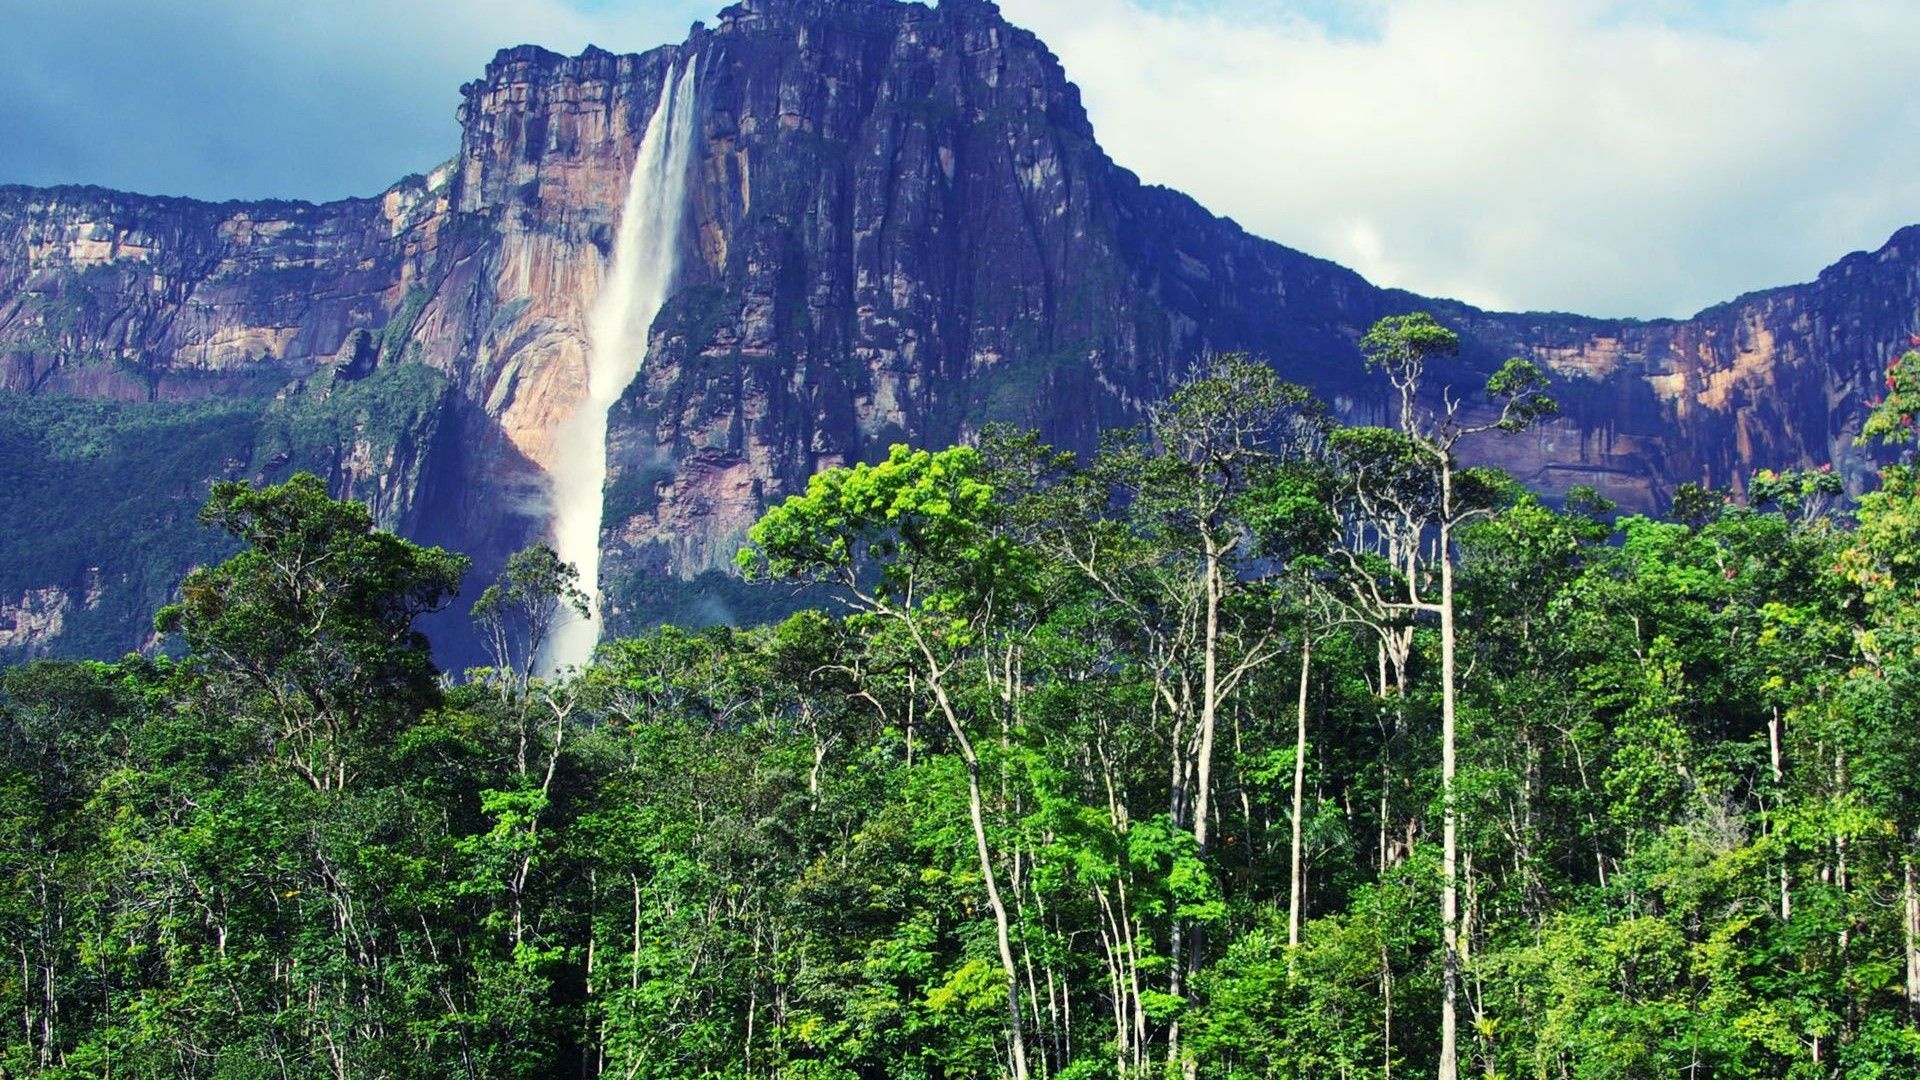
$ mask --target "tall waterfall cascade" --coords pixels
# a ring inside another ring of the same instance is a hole
[[[681,238],[687,217],[689,167],[695,134],[697,56],[690,56],[677,79],[671,66],[664,77],[659,101],[647,124],[632,170],[606,278],[588,320],[587,392],[574,414],[555,429],[552,480],[554,547],[560,558],[578,569],[582,587],[591,597],[592,618],[567,622],[551,637],[544,666],[550,670],[586,663],[599,640],[604,619],[600,575],[609,412],[639,372],[648,349],[650,327],[677,282]]]

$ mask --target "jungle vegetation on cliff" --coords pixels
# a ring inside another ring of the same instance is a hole
[[[606,643],[585,671],[540,675],[538,639],[585,607],[571,569],[533,548],[476,597],[495,665],[444,679],[414,622],[454,602],[467,561],[384,533],[309,476],[266,488],[218,484],[202,513],[240,552],[189,577],[157,621],[173,650],[112,663],[36,661],[0,678],[1,1074],[71,1076],[1106,1077],[1908,1077],[1920,1067],[1920,481],[1905,463],[1848,509],[1830,472],[1761,473],[1739,499],[1689,488],[1668,518],[1621,517],[1588,491],[1555,508],[1453,455],[1459,439],[1516,433],[1553,410],[1537,371],[1516,361],[1466,411],[1434,410],[1426,363],[1455,340],[1429,318],[1384,320],[1364,343],[1399,405],[1393,427],[1344,429],[1266,366],[1226,359],[1085,459],[1012,431],[824,473],[756,526],[741,565],[771,591],[810,581],[828,605],[767,627],[661,631]],[[1920,406],[1920,354],[1896,366],[1869,434],[1898,444]]]

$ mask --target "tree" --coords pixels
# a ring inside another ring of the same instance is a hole
[[[453,599],[468,560],[376,529],[364,505],[331,499],[320,479],[303,473],[278,486],[217,483],[200,515],[246,545],[228,560],[191,573],[156,625],[179,635],[186,649],[129,750],[136,764],[98,791],[102,818],[112,822],[107,894],[128,929],[109,941],[131,998],[101,1007],[137,1017],[152,1003],[179,998],[182,1007],[138,1034],[109,1037],[152,1044],[152,1071],[196,1072],[181,1062],[209,1055],[207,1071],[237,1070],[239,1062],[265,1056],[286,1070],[350,1074],[404,1072],[410,1027],[399,1015],[399,1002],[421,1003],[448,971],[434,935],[446,932],[447,908],[428,879],[437,865],[434,839],[458,810],[447,805],[427,810],[420,795],[437,789],[416,779],[414,751],[436,737],[421,721],[443,703],[438,673],[417,620]]]
[[[503,690],[509,687],[523,691],[535,672],[554,633],[573,619],[590,619],[588,595],[579,587],[579,571],[546,544],[536,544],[511,555],[498,580],[487,586],[471,608],[471,614],[484,637],[497,676],[503,679]]]
[[[223,706],[256,721],[272,750],[318,790],[342,790],[354,776],[354,756],[366,743],[391,737],[397,718],[420,713],[438,700],[437,674],[426,637],[414,626],[417,619],[444,606],[456,593],[470,560],[435,547],[426,549],[375,527],[363,504],[332,499],[317,476],[301,472],[282,484],[256,489],[242,482],[218,482],[200,514],[202,522],[222,528],[247,546],[220,565],[191,572],[181,587],[181,600],[157,613],[156,628],[183,636],[190,662],[207,674],[209,689]]]
[[[1760,472],[1740,499],[1704,492],[1683,523],[1613,515],[1593,491],[1569,491],[1563,508],[1447,456],[1454,433],[1498,425],[1527,378],[1457,412],[1415,392],[1408,425],[1320,433],[1266,372],[1213,366],[1189,395],[1085,464],[1022,434],[830,472],[757,526],[754,575],[821,580],[850,613],[802,612],[778,627],[664,629],[606,645],[561,678],[528,667],[543,618],[567,618],[570,575],[546,552],[515,561],[482,606],[504,663],[460,681],[438,677],[408,615],[444,602],[458,565],[379,533],[309,479],[279,490],[223,489],[209,510],[256,545],[196,575],[175,609],[176,655],[26,664],[0,676],[0,1074],[17,1075],[847,1077],[1261,1078],[1431,1076],[1455,1019],[1452,1068],[1491,1077],[1887,1077],[1920,1075],[1920,475],[1898,458],[1848,515],[1827,470]],[[1903,438],[1920,404],[1920,357],[1902,358],[1870,430]],[[1395,761],[1394,838],[1367,858],[1376,777]],[[1454,769],[1442,760],[1443,672],[1455,691]],[[1445,350],[1447,336],[1402,324],[1416,349]]]
[[[1016,1080],[1027,1080],[1029,1066],[1010,922],[986,829],[979,754],[954,697],[953,680],[970,647],[981,639],[997,608],[1016,603],[1030,572],[1031,554],[986,528],[995,493],[978,476],[982,463],[977,450],[959,447],[935,453],[896,445],[885,462],[832,469],[812,477],[804,494],[793,496],[768,512],[748,532],[754,547],[742,551],[739,562],[748,573],[829,582],[841,589],[861,611],[902,631],[919,661],[918,674],[947,725],[966,770],[970,820],[1005,983],[1009,1028],[1009,1054]]]
[[[1368,367],[1382,371],[1397,397],[1399,447],[1360,428],[1337,433],[1335,449],[1345,455],[1357,480],[1351,489],[1372,519],[1393,526],[1412,521],[1434,529],[1438,598],[1426,598],[1418,544],[1404,546],[1397,585],[1405,592],[1391,597],[1381,592],[1372,573],[1357,556],[1349,556],[1363,603],[1380,612],[1426,613],[1438,616],[1441,649],[1443,862],[1442,867],[1442,937],[1444,986],[1439,1071],[1441,1080],[1457,1077],[1457,1006],[1460,963],[1458,813],[1456,801],[1458,674],[1453,542],[1458,527],[1492,509],[1484,498],[1492,478],[1460,466],[1456,452],[1464,439],[1489,431],[1516,433],[1553,414],[1557,405],[1545,394],[1546,378],[1531,362],[1512,358],[1487,381],[1484,391],[1497,411],[1489,418],[1472,418],[1445,387],[1437,411],[1420,400],[1430,364],[1459,352],[1459,337],[1424,312],[1382,318],[1359,342]],[[1380,484],[1371,475],[1384,462],[1391,462],[1393,475]]]
[[[1857,442],[1901,449],[1901,459],[1882,469],[1880,490],[1861,496],[1853,542],[1841,553],[1836,569],[1860,591],[1862,618],[1854,633],[1861,658],[1878,684],[1907,683],[1920,673],[1912,659],[1920,652],[1920,468],[1912,459],[1920,408],[1920,350],[1908,350],[1888,364],[1885,395],[1865,422]],[[1910,1021],[1920,1027],[1920,798],[1913,797],[1909,783],[1891,784],[1900,845],[1904,992]],[[1879,749],[1877,766],[1909,780],[1920,765],[1910,737],[1896,737]]]
[[[1138,639],[1153,686],[1154,712],[1169,722],[1168,817],[1174,826],[1188,831],[1203,858],[1214,842],[1216,750],[1222,715],[1241,685],[1290,646],[1281,622],[1282,590],[1275,587],[1276,549],[1261,547],[1263,527],[1278,536],[1283,472],[1302,466],[1317,451],[1326,429],[1325,411],[1303,388],[1282,381],[1271,367],[1240,354],[1217,358],[1150,411],[1141,428],[1110,437],[1088,469],[1053,486],[1040,500],[1039,524],[1029,531],[1037,547],[1082,575],[1110,616],[1123,622]],[[1182,1002],[1191,998],[1190,979],[1205,960],[1203,923],[1176,915],[1169,929],[1168,994]],[[1168,1059],[1180,1059],[1178,1016],[1168,1026]]]

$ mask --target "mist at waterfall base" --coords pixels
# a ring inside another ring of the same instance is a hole
[[[665,74],[658,104],[649,118],[630,177],[607,276],[588,321],[587,393],[573,416],[555,430],[552,481],[554,547],[560,558],[576,567],[592,603],[592,618],[567,622],[551,637],[541,666],[550,671],[587,663],[599,639],[603,622],[600,582],[601,532],[607,464],[608,414],[638,373],[646,355],[651,324],[675,285],[679,260],[679,240],[685,225],[688,176],[694,132],[697,57],[689,57],[677,80],[672,66]]]

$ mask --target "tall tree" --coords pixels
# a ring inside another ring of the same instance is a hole
[[[368,742],[392,737],[398,717],[416,715],[437,701],[439,692],[428,640],[414,623],[452,600],[470,563],[464,556],[416,545],[375,527],[368,509],[360,503],[331,499],[319,478],[303,472],[283,483],[258,489],[237,481],[217,483],[199,516],[247,545],[218,566],[196,569],[181,586],[181,600],[159,611],[157,629],[182,634],[190,661],[207,673],[212,691],[238,716],[256,720],[275,753],[318,790],[342,790],[354,777],[356,752]]]
[[[1864,616],[1854,632],[1861,658],[1877,683],[1910,685],[1919,672],[1913,658],[1920,653],[1920,466],[1914,463],[1915,426],[1920,425],[1920,348],[1890,360],[1885,379],[1886,391],[1863,426],[1858,443],[1894,449],[1900,458],[1881,470],[1881,488],[1860,498],[1857,532],[1836,566],[1860,591]],[[1898,834],[1904,994],[1910,1021],[1920,1030],[1920,801],[1910,783],[1895,783],[1886,788]],[[1866,763],[1871,770],[1911,778],[1920,761],[1910,737],[1882,740]]]
[[[958,672],[995,617],[1017,603],[1031,572],[1031,554],[986,526],[994,506],[994,491],[980,479],[981,456],[969,447],[932,452],[896,445],[885,462],[828,470],[811,478],[807,491],[770,510],[748,533],[754,547],[742,551],[739,564],[750,572],[833,583],[863,612],[903,633],[919,663],[917,673],[943,719],[966,769],[969,817],[1004,978],[1009,1028],[1009,1058],[1015,1080],[1027,1080],[1029,1070],[1019,973],[1014,956],[1010,919],[987,830],[980,754],[956,696]]]
[[[1340,432],[1336,444],[1356,466],[1355,494],[1376,521],[1406,521],[1408,465],[1417,463],[1428,511],[1423,523],[1435,532],[1438,596],[1427,593],[1418,545],[1408,546],[1398,569],[1404,591],[1392,598],[1373,587],[1374,578],[1355,556],[1356,580],[1367,582],[1367,601],[1377,609],[1438,616],[1441,659],[1442,824],[1443,838],[1441,918],[1444,979],[1438,1073],[1440,1080],[1454,1080],[1458,1073],[1457,1029],[1461,944],[1460,938],[1457,773],[1458,626],[1456,620],[1454,538],[1460,526],[1492,509],[1483,498],[1487,477],[1461,467],[1457,452],[1462,440],[1488,431],[1519,432],[1557,411],[1554,401],[1545,394],[1546,377],[1530,362],[1512,358],[1486,382],[1485,395],[1493,403],[1490,417],[1469,410],[1444,386],[1437,407],[1423,400],[1423,387],[1433,362],[1458,354],[1460,338],[1425,312],[1386,317],[1375,323],[1359,343],[1368,367],[1384,373],[1398,402],[1398,433],[1405,449],[1381,455],[1383,440],[1369,437],[1365,429]],[[1393,461],[1395,475],[1382,485],[1365,474],[1383,460]]]
[[[537,668],[554,633],[571,621],[590,618],[588,596],[579,586],[579,572],[572,564],[562,561],[552,547],[538,543],[511,555],[498,580],[486,587],[469,612],[482,633],[497,678],[503,679],[503,688],[524,690]]]

